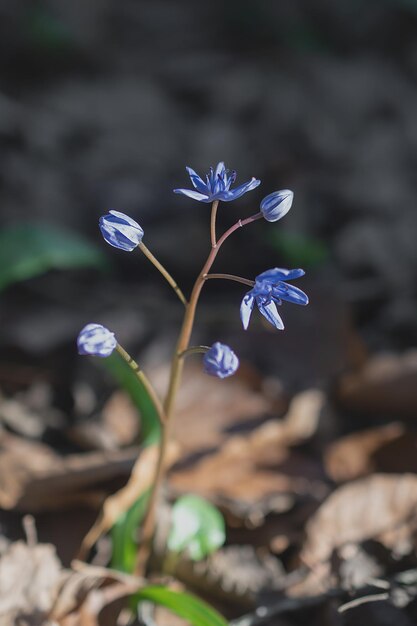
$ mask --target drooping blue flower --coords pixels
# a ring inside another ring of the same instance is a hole
[[[226,345],[216,341],[204,355],[203,360],[205,373],[221,378],[225,378],[234,374],[239,366],[239,359],[229,346]]]
[[[307,305],[309,301],[307,295],[298,288],[286,283],[285,281],[302,277],[305,273],[302,269],[289,270],[280,268],[274,268],[264,272],[256,277],[254,286],[244,297],[241,304],[240,313],[241,318],[244,329],[247,330],[255,301],[261,314],[274,326],[281,331],[284,327],[283,321],[278,313],[277,306],[282,304],[284,300],[290,302],[301,305]]]
[[[109,357],[117,346],[117,341],[114,334],[104,326],[94,323],[90,323],[83,328],[79,334],[77,341],[78,353],[82,355],[88,355],[102,357]]]
[[[274,192],[268,195],[262,200],[260,205],[261,211],[265,219],[270,222],[274,222],[277,221],[286,215],[290,209],[292,205],[294,195],[292,191],[287,189]]]
[[[109,213],[101,217],[99,221],[99,226],[102,234],[106,242],[115,247],[125,251],[133,251],[141,242],[144,234],[143,230],[137,222],[128,216],[118,211],[112,210]]]
[[[206,182],[190,167],[185,167],[190,177],[194,189],[174,189],[174,192],[185,195],[201,202],[210,203],[214,201],[223,201],[228,202],[237,199],[247,192],[254,189],[260,184],[260,180],[253,178],[232,190],[230,189],[236,178],[236,171],[231,171],[225,168],[224,162],[219,162],[215,169],[210,168],[210,173],[206,175]]]

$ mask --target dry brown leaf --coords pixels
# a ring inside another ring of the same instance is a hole
[[[282,414],[287,408],[287,401],[282,392],[277,394],[272,399],[262,392],[259,377],[252,371],[242,366],[240,374],[222,381],[208,376],[192,363],[187,363],[176,403],[173,425],[173,436],[180,442],[185,454],[190,454],[218,446],[229,436],[232,430],[244,427],[269,415]],[[150,375],[156,387],[162,394],[166,388],[168,376],[168,368],[159,368]]]
[[[72,570],[64,569],[56,554],[55,547],[50,544],[25,543],[21,540],[10,545],[0,559],[0,626],[14,626],[18,623],[34,626],[96,626],[98,622],[98,615],[104,607],[115,599],[131,594],[143,584],[143,580],[103,568],[92,567],[84,564],[75,563]],[[100,589],[105,582],[105,587]]]
[[[401,423],[393,423],[388,425],[350,434],[330,444],[324,454],[324,462],[327,473],[335,482],[344,482],[356,479],[377,471],[389,471],[388,468],[378,465],[376,454],[387,444],[403,438],[405,428]],[[408,471],[414,469],[409,466]]]
[[[340,406],[347,410],[379,416],[389,416],[395,419],[406,418],[414,419],[417,412],[417,350],[411,350],[402,355],[388,354],[379,354],[370,359],[364,367],[358,372],[346,374],[340,379],[336,395],[337,400]]]
[[[192,491],[214,500],[226,507],[232,506],[234,514],[241,509],[244,516],[249,509],[253,514],[255,509],[262,512],[259,521],[268,510],[280,511],[287,510],[293,505],[294,496],[311,494],[314,490],[320,499],[328,492],[322,480],[321,473],[316,464],[300,454],[290,451],[289,447],[302,442],[314,432],[323,403],[323,395],[315,390],[311,390],[296,397],[291,404],[288,414],[282,421],[271,420],[255,429],[249,436],[235,435],[226,439],[219,451],[205,456],[199,461],[182,469],[173,470],[170,477],[170,483],[174,490],[182,492]]]
[[[411,474],[397,475],[377,474],[337,488],[319,508],[306,527],[307,540],[301,553],[301,559],[310,565],[327,561],[334,550],[350,543],[359,543],[366,540],[375,539],[397,554],[408,553],[414,544],[414,535],[417,529],[417,476]]]
[[[133,468],[132,472],[126,485],[116,493],[108,496],[104,503],[98,519],[84,538],[79,553],[79,558],[84,558],[100,536],[109,530],[120,516],[130,508],[141,494],[149,488],[152,483],[155,473],[158,456],[158,446],[154,445],[142,450]],[[179,457],[180,450],[178,444],[172,443],[168,445],[165,459],[166,467],[170,467]]]
[[[328,497],[306,525],[307,538],[300,554],[300,560],[310,568],[310,572],[303,581],[290,588],[289,594],[294,596],[313,595],[322,593],[332,587],[343,586],[342,580],[346,579],[347,586],[356,585],[363,586],[370,577],[380,575],[380,566],[377,560],[362,550],[362,542],[373,540],[381,544],[397,558],[410,554],[415,548],[417,533],[417,476],[411,474],[399,475],[377,474],[340,487]]]
[[[0,559],[0,609],[1,623],[8,624],[13,624],[15,619],[20,613],[24,615],[37,614],[47,616],[55,596],[55,587],[58,583],[61,575],[61,564],[55,553],[55,548],[49,544],[29,546],[21,540],[10,545],[7,551]]]
[[[118,477],[123,477],[128,475],[137,457],[138,448],[131,448],[123,450],[105,451],[69,455],[65,457],[61,457],[44,444],[26,440],[4,432],[0,434],[0,507],[7,509],[13,508],[29,512],[36,512],[64,508],[80,502],[97,505],[97,501],[87,490],[97,489],[97,485]]]

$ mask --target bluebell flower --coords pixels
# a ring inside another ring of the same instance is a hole
[[[144,234],[143,230],[137,222],[119,211],[112,210],[106,215],[101,217],[99,221],[99,226],[102,234],[106,242],[112,246],[127,251],[133,251],[141,242]]]
[[[239,366],[239,359],[229,346],[216,341],[204,355],[203,360],[205,373],[209,374],[223,379],[234,374]]]
[[[101,357],[109,357],[117,346],[117,341],[114,334],[104,326],[94,323],[90,323],[83,328],[79,334],[77,341],[78,353],[82,355],[89,355]]]
[[[290,209],[292,205],[294,195],[292,191],[287,189],[274,192],[266,196],[261,202],[260,207],[264,217],[267,221],[272,222],[277,221],[286,215]]]
[[[211,166],[205,182],[192,168],[188,167],[186,169],[190,177],[194,189],[174,189],[174,192],[185,195],[201,202],[210,203],[214,201],[223,201],[227,202],[237,199],[247,192],[254,189],[260,184],[260,180],[254,178],[232,190],[230,188],[236,179],[236,171],[231,171],[226,169],[224,163],[220,161],[214,170]]]
[[[309,300],[306,294],[298,288],[284,282],[304,276],[305,272],[301,269],[290,270],[279,268],[274,268],[264,272],[256,277],[254,286],[244,297],[241,304],[240,313],[241,318],[244,329],[247,329],[255,301],[261,314],[274,326],[281,331],[284,327],[283,321],[278,313],[277,305],[281,305],[284,300],[297,304],[303,305],[307,305]]]

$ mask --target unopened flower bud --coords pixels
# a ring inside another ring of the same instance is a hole
[[[105,241],[114,247],[127,251],[132,251],[141,243],[144,233],[139,224],[128,216],[118,211],[112,210],[106,215],[101,217],[99,221],[99,226]]]
[[[90,323],[83,328],[79,334],[77,341],[78,352],[82,355],[88,355],[102,357],[109,357],[117,346],[117,342],[114,334],[104,326],[94,323]]]
[[[284,189],[270,194],[261,201],[260,207],[264,217],[267,221],[272,222],[277,221],[286,215],[290,209],[292,205],[294,195],[292,191],[287,189]]]
[[[237,370],[239,366],[239,359],[229,346],[216,341],[204,355],[203,360],[205,373],[221,378],[225,378],[234,374]]]

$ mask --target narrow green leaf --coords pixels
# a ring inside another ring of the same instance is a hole
[[[128,573],[132,573],[134,569],[137,552],[137,548],[136,533],[143,519],[146,512],[150,494],[150,490],[146,490],[143,494],[142,493],[128,511],[121,515],[111,529],[112,549],[111,567],[120,571]]]
[[[186,550],[191,559],[198,561],[215,551],[225,543],[225,523],[223,517],[217,508],[199,496],[188,494],[177,500],[173,507],[172,514],[172,523],[168,541],[168,549],[174,552],[182,552]]]
[[[195,596],[185,592],[174,591],[161,586],[150,586],[142,589],[134,596],[139,601],[149,601],[153,603],[164,607],[185,620],[194,626],[227,626],[227,622],[217,611]]]
[[[99,249],[78,235],[46,225],[34,224],[19,224],[0,230],[0,291],[11,284],[37,276],[53,269],[63,270],[90,267],[105,268],[106,264],[105,258]]]
[[[103,365],[111,374],[122,389],[125,390],[138,410],[141,420],[141,443],[145,446],[153,444],[158,442],[160,438],[160,424],[158,414],[153,402],[144,386],[129,366],[115,350],[112,355],[106,358],[101,361]]]

